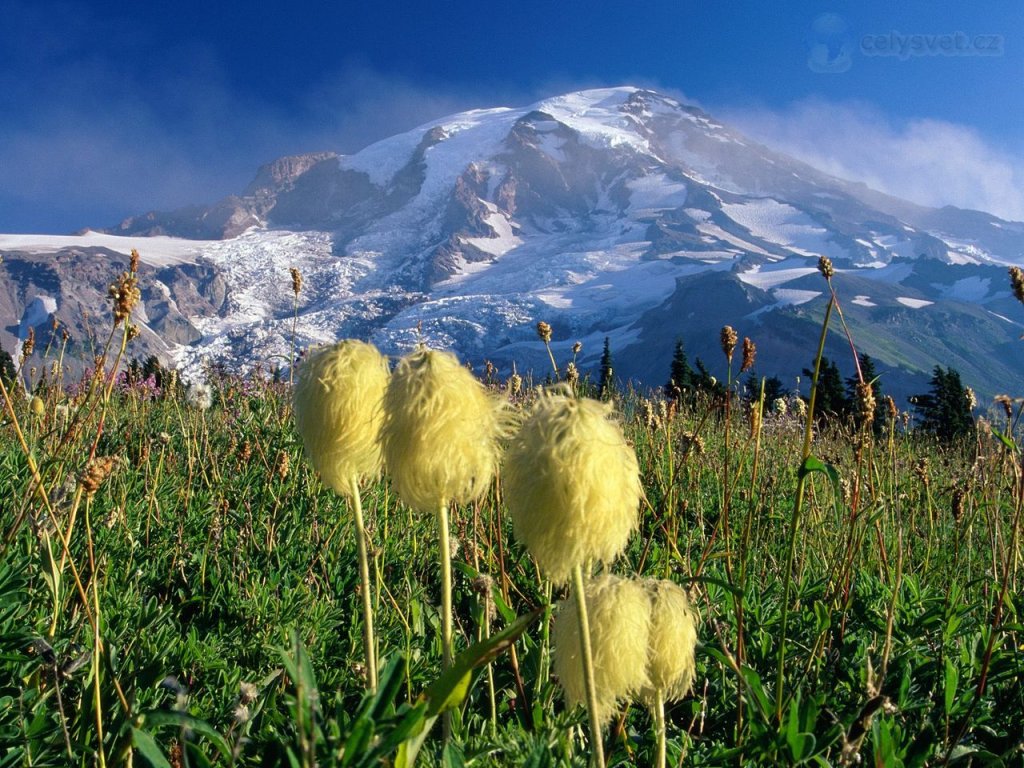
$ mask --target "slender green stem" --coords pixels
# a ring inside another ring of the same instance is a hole
[[[656,703],[654,712],[657,743],[656,768],[665,768],[667,748],[666,741],[667,738],[666,729],[664,694],[662,690],[658,689],[655,693]]]
[[[441,597],[442,647],[443,670],[447,670],[452,666],[453,658],[452,623],[452,591],[451,554],[449,536],[449,518],[447,501],[443,501],[440,505],[438,511],[439,544],[441,563],[442,591]],[[443,727],[445,744],[450,740],[452,727],[451,710],[447,710],[443,716]]]
[[[93,624],[93,644],[92,665],[94,704],[95,709],[98,763],[101,768],[105,768],[106,764],[104,744],[103,710],[101,692],[101,660],[102,650],[100,630],[100,612],[97,584],[99,580],[94,553],[91,523],[91,516],[92,496],[86,499],[86,509],[85,514],[88,550],[91,572],[91,587],[95,620]]]
[[[448,511],[447,501],[440,505],[438,512],[439,541],[441,564],[442,591],[441,600],[443,670],[447,670],[451,666],[453,658],[452,637],[452,585]]]
[[[364,638],[367,687],[371,692],[375,692],[377,687],[377,669],[376,652],[373,617],[372,592],[369,572],[367,538],[364,523],[361,499],[357,479],[353,478],[352,485],[353,489],[352,504],[355,521],[364,617]]]
[[[814,414],[821,363],[830,318],[834,303],[831,297],[827,304],[817,351],[806,418],[804,440],[801,456],[801,463],[788,535],[789,543],[784,577],[783,598],[781,609],[781,627],[777,665],[776,696],[776,721],[781,724],[782,720],[786,641],[786,637],[793,566],[795,558],[797,531],[802,509],[807,474],[804,470],[804,465],[810,456]]]
[[[605,764],[601,726],[593,669],[593,658],[582,568],[578,563],[573,570],[573,583],[580,634],[584,678],[587,694],[587,702],[591,739],[592,763],[595,768],[604,768]]]
[[[549,677],[550,656],[549,652],[551,612],[552,588],[550,580],[544,579],[544,591],[546,606],[542,619],[540,653],[538,667],[538,675],[535,688],[535,697],[541,698],[543,687]]]

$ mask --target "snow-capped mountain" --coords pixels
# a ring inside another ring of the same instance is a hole
[[[476,365],[489,358],[507,375],[513,365],[545,375],[547,357],[533,330],[538,319],[553,325],[556,356],[566,360],[575,341],[583,342],[582,370],[595,366],[605,337],[610,337],[617,373],[657,386],[666,378],[673,343],[679,338],[715,372],[724,372],[717,331],[727,323],[759,344],[758,372],[791,381],[812,358],[827,286],[814,267],[820,254],[832,258],[844,316],[859,349],[875,357],[887,391],[913,392],[936,364],[955,367],[981,393],[1024,391],[1023,309],[1010,296],[1005,265],[1024,263],[1024,225],[974,211],[924,208],[836,178],[757,144],[696,108],[648,90],[626,87],[570,93],[518,109],[500,108],[460,113],[372,145],[349,157],[326,153],[284,158],[264,167],[243,193],[210,206],[137,216],[108,231],[67,239],[0,236],[6,287],[0,289],[0,309],[15,323],[3,329],[5,349],[51,311],[82,335],[81,305],[95,317],[102,309],[102,295],[131,247],[139,248],[144,264],[143,343],[188,370],[212,358],[234,365],[287,361],[292,337],[294,301],[288,269],[296,266],[304,276],[296,327],[300,347],[354,335],[371,339],[393,354],[419,341],[454,349]],[[852,374],[849,346],[836,327],[827,352]]]

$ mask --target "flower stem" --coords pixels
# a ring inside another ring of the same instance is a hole
[[[804,490],[807,477],[803,467],[810,456],[813,431],[813,423],[820,369],[829,322],[835,299],[830,298],[827,304],[817,351],[806,418],[804,440],[801,455],[801,463],[788,535],[788,552],[784,576],[783,599],[781,609],[781,624],[777,668],[776,695],[776,721],[781,724],[782,718],[787,624],[793,565],[795,558],[797,532],[802,510]]]
[[[441,596],[442,644],[442,650],[443,670],[447,671],[451,667],[453,659],[452,630],[452,591],[451,554],[449,538],[449,518],[447,501],[443,501],[440,505],[438,511],[439,544],[441,564],[442,592]],[[450,740],[452,723],[450,709],[443,714],[444,738],[445,744]]]
[[[364,523],[361,499],[357,478],[353,478],[352,483],[353,490],[352,499],[352,504],[355,521],[357,543],[363,602],[364,622],[364,642],[367,686],[370,692],[375,692],[377,687],[377,668],[371,586],[369,572],[367,538]]]
[[[656,703],[654,712],[656,731],[657,745],[656,768],[665,768],[666,764],[666,724],[665,715],[664,692],[658,688],[655,692]]]
[[[604,768],[605,762],[601,728],[593,669],[593,659],[588,616],[581,565],[577,564],[573,570],[573,582],[580,633],[582,658],[586,690],[591,739],[592,763],[595,768]]]

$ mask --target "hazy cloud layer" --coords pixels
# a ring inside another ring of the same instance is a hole
[[[990,145],[979,133],[970,127],[933,119],[914,119],[898,122],[868,104],[853,102],[829,102],[815,99],[799,102],[783,110],[722,109],[721,117],[754,138],[836,176],[862,182],[878,190],[925,205],[936,206],[948,205],[983,210],[1007,219],[1024,221],[1024,159]]]

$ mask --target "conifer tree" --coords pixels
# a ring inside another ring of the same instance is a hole
[[[823,356],[821,360],[815,406],[815,414],[817,418],[843,419],[851,413],[850,402],[847,397],[842,377],[835,361]],[[804,368],[802,373],[810,380],[813,376],[813,370]]]
[[[0,350],[0,379],[2,379],[5,386],[10,392],[17,377],[17,372],[11,355],[5,350]]]
[[[679,401],[687,392],[691,393],[694,386],[694,371],[690,366],[687,358],[682,340],[677,338],[674,349],[671,363],[669,379],[664,387],[664,393],[667,399]]]
[[[969,400],[958,371],[952,368],[944,369],[940,366],[935,366],[930,383],[929,393],[911,397],[910,402],[917,411],[921,419],[920,428],[933,434],[941,440],[949,441],[970,435],[975,428]]]
[[[610,342],[609,337],[605,337],[603,350],[600,363],[599,394],[602,400],[610,397],[614,391],[614,380],[613,361],[610,346]]]

